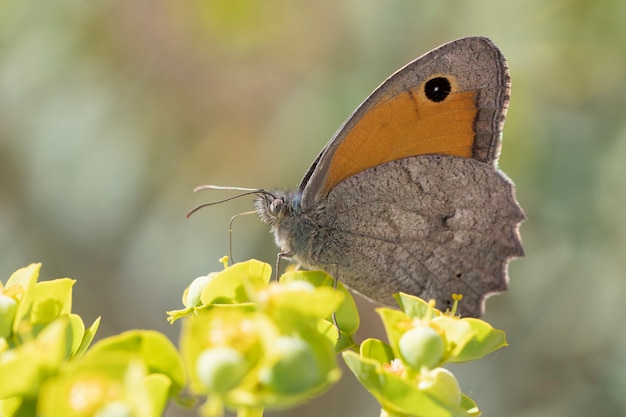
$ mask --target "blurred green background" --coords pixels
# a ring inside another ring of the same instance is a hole
[[[529,218],[521,228],[527,256],[510,264],[510,292],[488,300],[486,319],[507,332],[510,346],[478,363],[453,369],[487,416],[626,416],[626,185],[626,2],[618,0],[580,1],[400,1],[176,0],[96,1],[61,0],[53,2],[0,0],[0,275],[4,281],[12,271],[33,261],[43,262],[42,280],[68,276],[76,279],[74,309],[88,321],[103,315],[100,338],[131,328],[156,328],[176,340],[180,327],[167,325],[164,311],[181,307],[181,292],[194,277],[222,268],[217,259],[228,252],[228,221],[233,214],[252,209],[250,197],[203,210],[186,221],[185,212],[197,204],[228,196],[220,191],[191,194],[192,187],[203,183],[255,187],[295,187],[313,159],[344,119],[384,78],[412,59],[448,40],[471,35],[489,36],[509,58],[513,87],[500,166],[517,183],[517,195]],[[377,405],[348,373],[331,392],[298,409],[274,413],[283,416],[378,416]],[[236,259],[258,258],[274,264],[276,249],[266,229],[253,215],[236,220],[233,239]],[[371,305],[362,302],[362,336],[383,336]],[[171,406],[167,416],[194,415]]]

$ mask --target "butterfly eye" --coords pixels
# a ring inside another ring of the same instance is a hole
[[[451,92],[451,83],[447,78],[443,77],[436,77],[426,82],[424,86],[424,93],[428,99],[434,102],[440,102],[446,99]]]
[[[287,210],[287,207],[283,199],[279,198],[275,198],[270,204],[270,213],[276,217],[280,218],[284,216]]]

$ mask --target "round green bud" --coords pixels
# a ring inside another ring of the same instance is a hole
[[[220,393],[225,393],[237,386],[248,370],[247,362],[243,354],[233,348],[227,347],[215,347],[203,351],[199,356],[196,363],[196,372],[199,379],[202,384],[209,392]]]
[[[213,277],[216,273],[212,273],[205,276],[200,276],[194,279],[187,289],[186,299],[184,303],[185,307],[196,307],[201,305],[201,295],[204,288]]]
[[[420,374],[420,381],[418,384],[418,388],[449,404],[458,405],[461,403],[462,395],[460,387],[457,380],[451,372],[444,368],[436,368]]]
[[[262,369],[259,375],[260,382],[279,393],[288,394],[292,394],[301,393],[314,387],[321,379],[321,373],[319,369],[319,365],[312,349],[305,341],[297,337],[283,336],[278,338],[275,345],[273,354],[278,358],[272,365]]]
[[[445,346],[441,335],[435,330],[428,326],[418,326],[409,330],[402,335],[399,341],[399,350],[403,360],[407,365],[416,370],[420,370],[423,365],[430,369],[437,365],[441,360],[443,355]]]
[[[1,294],[0,295],[0,338],[5,338],[10,337],[14,320],[17,310],[17,302],[11,297]]]

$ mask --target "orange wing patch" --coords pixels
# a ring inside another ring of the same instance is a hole
[[[477,113],[474,91],[454,92],[455,88],[446,99],[440,102],[434,102],[425,97],[422,84],[394,96],[382,98],[363,116],[346,136],[334,153],[324,188],[325,193],[329,192],[334,186],[345,179],[369,168],[394,160],[425,154],[444,154],[470,158],[475,135],[473,125]]]

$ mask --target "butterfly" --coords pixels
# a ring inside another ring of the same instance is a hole
[[[506,61],[499,49],[486,37],[469,37],[447,43],[419,57],[389,77],[350,115],[317,157],[295,191],[251,190],[256,195],[255,208],[262,221],[268,224],[282,253],[304,268],[324,270],[355,291],[378,303],[394,306],[393,294],[400,292],[416,295],[426,300],[435,299],[437,307],[445,310],[453,305],[452,293],[464,295],[456,311],[459,315],[478,317],[483,313],[485,298],[507,288],[509,260],[524,255],[518,226],[526,218],[514,195],[514,184],[496,167],[501,147],[501,135],[510,96],[510,79]]]

